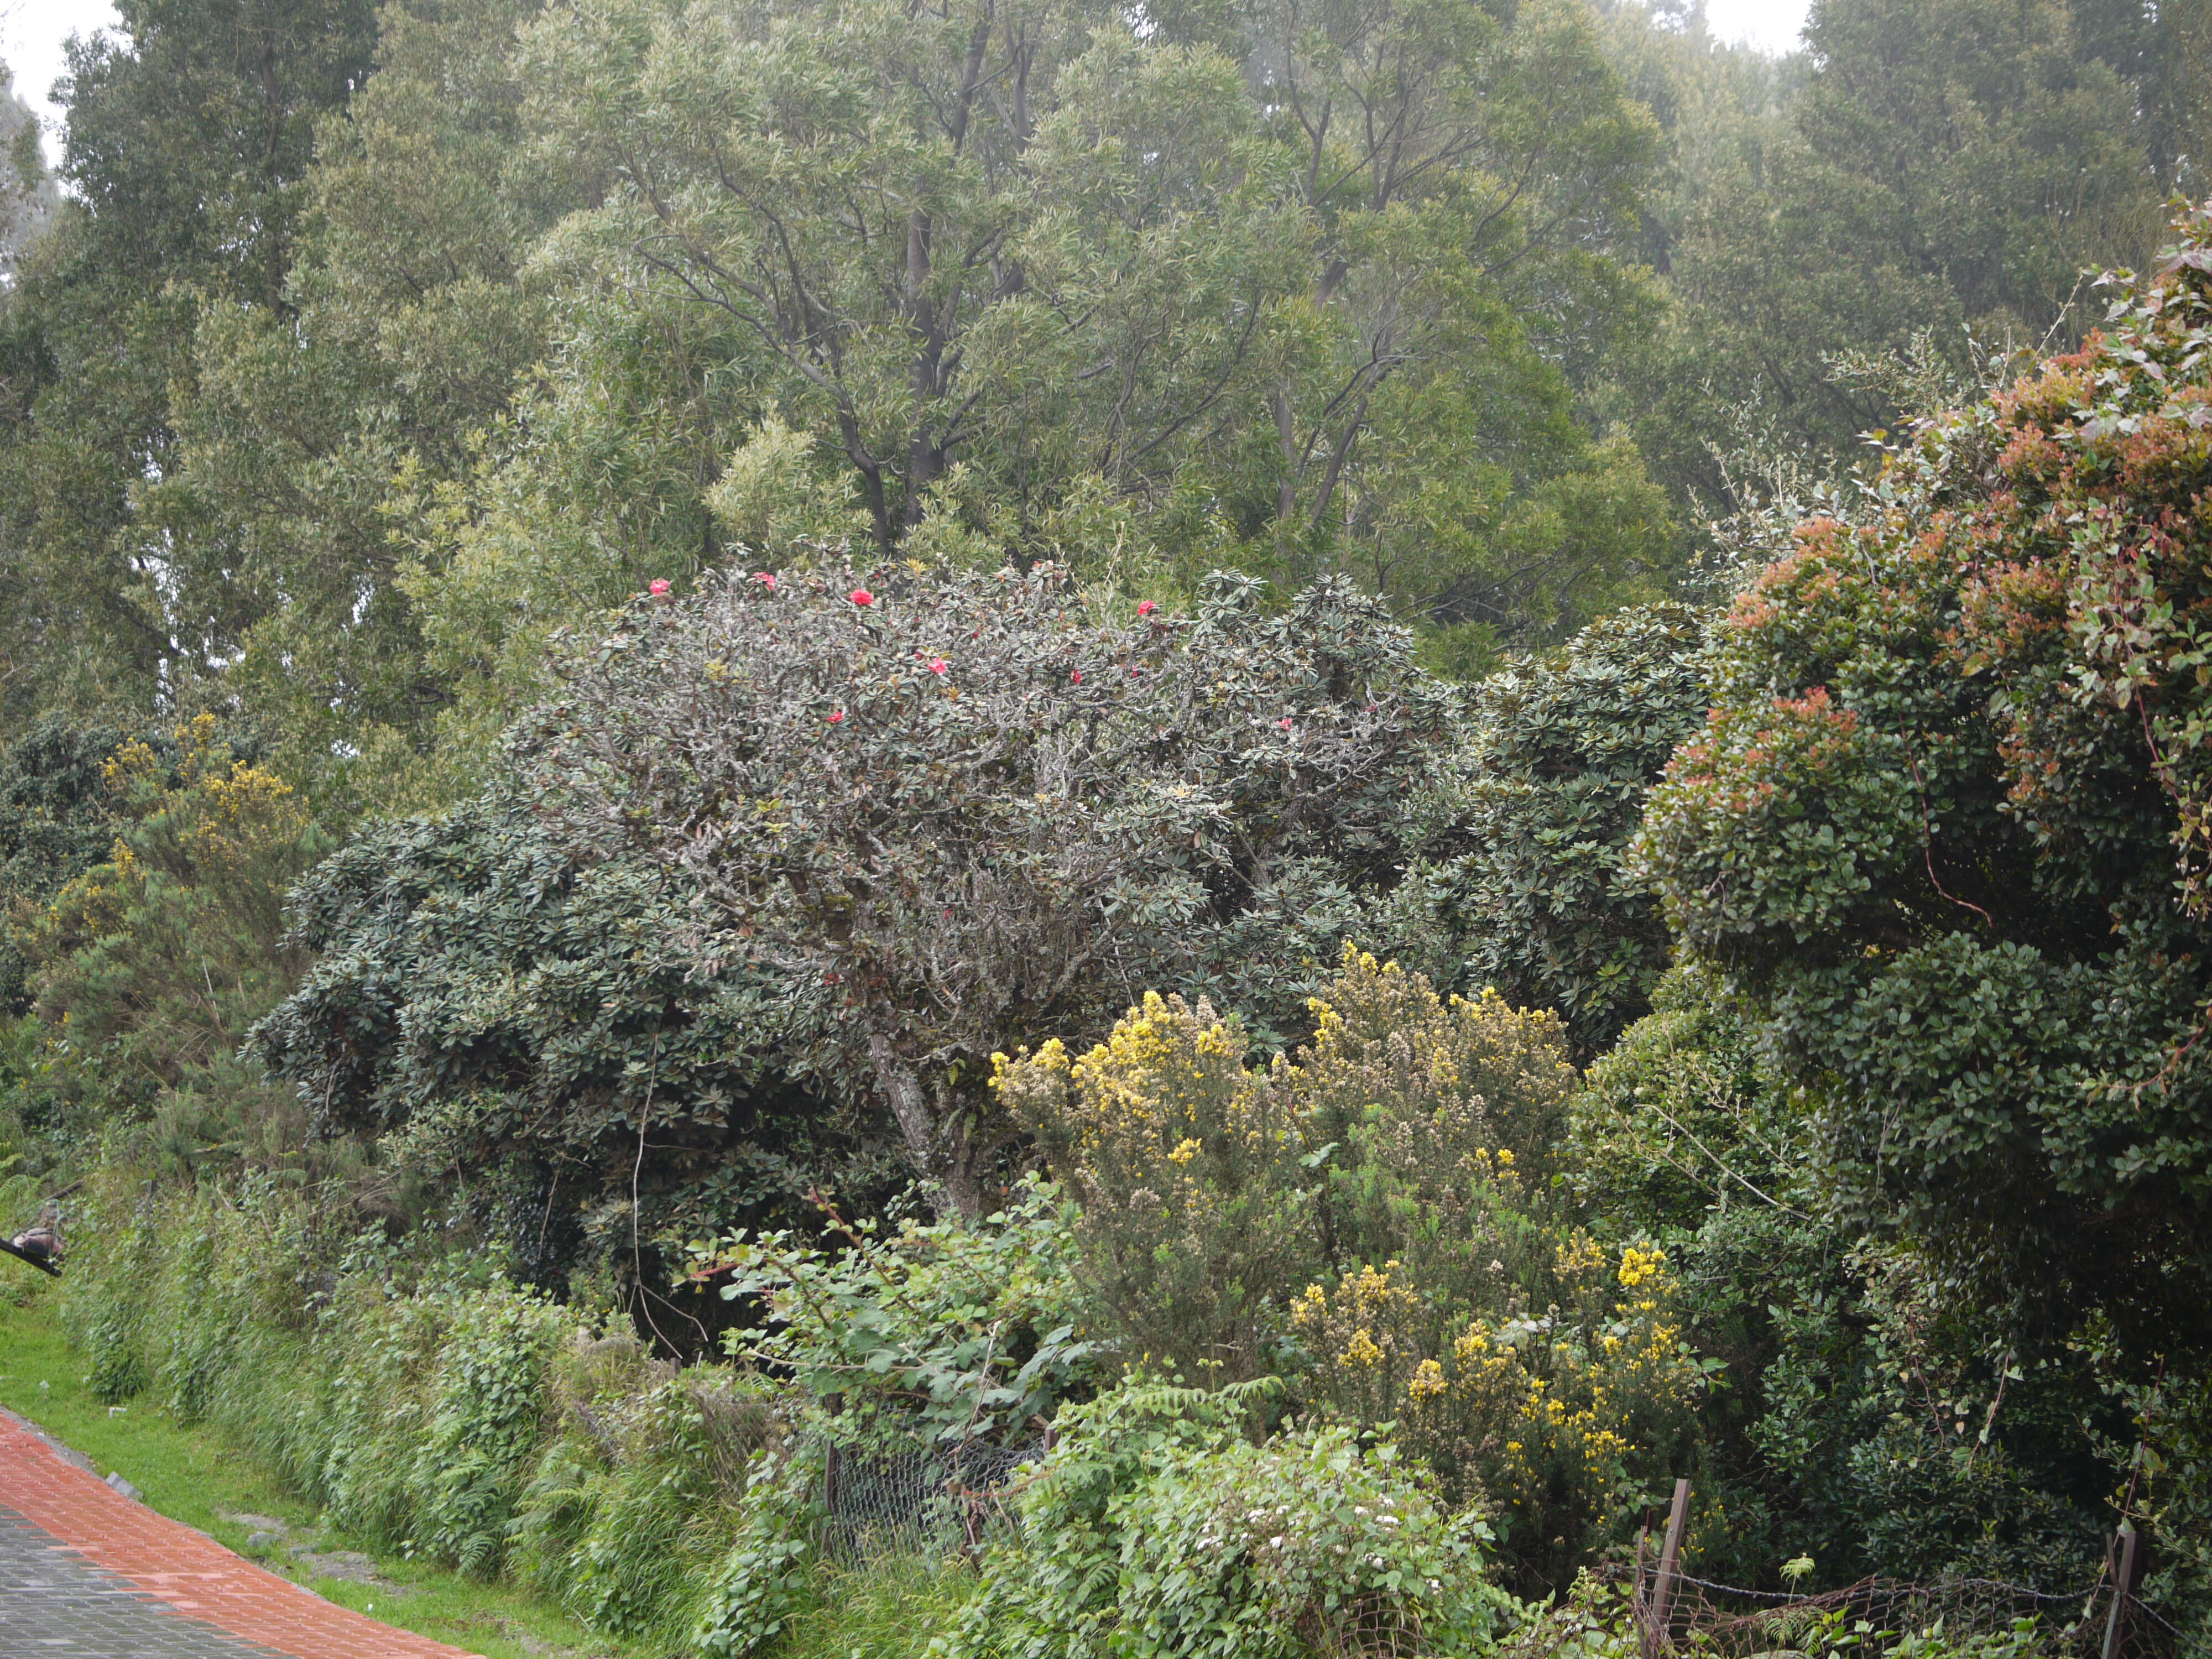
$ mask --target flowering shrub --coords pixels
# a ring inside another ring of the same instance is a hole
[[[1455,1502],[1504,1504],[1511,1545],[1529,1582],[1565,1582],[1576,1559],[1649,1493],[1705,1375],[1686,1348],[1663,1259],[1638,1245],[1608,1254],[1550,1212],[1547,1164],[1573,1082],[1557,1018],[1512,1010],[1496,996],[1441,999],[1420,976],[1348,947],[1337,977],[1311,1005],[1317,1029],[1295,1056],[1248,1068],[1237,1028],[1175,1000],[1150,996],[1098,1048],[1074,1058],[1059,1043],[1000,1064],[994,1082],[1018,1119],[1032,1124],[1082,1206],[1079,1273],[1127,1352],[1201,1376],[1291,1371],[1302,1399],[1353,1424],[1397,1424],[1401,1444],[1426,1461]]]
[[[1461,1218],[1492,1172],[1516,1170],[1540,1183],[1548,1177],[1552,1148],[1562,1127],[1576,1075],[1565,1059],[1565,1028],[1552,1012],[1515,1009],[1492,989],[1468,997],[1440,997],[1425,978],[1347,945],[1336,976],[1309,1006],[1315,1022],[1310,1044],[1298,1051],[1288,1077],[1314,1146],[1339,1147],[1330,1164],[1323,1227],[1333,1257],[1374,1262],[1393,1256],[1407,1261],[1433,1284],[1469,1273],[1471,1223]]]
[[[1705,1382],[1705,1370],[1685,1343],[1675,1282],[1662,1251],[1631,1245],[1608,1252],[1582,1234],[1543,1234],[1554,1255],[1537,1294],[1504,1276],[1492,1305],[1438,1340],[1431,1302],[1398,1262],[1358,1267],[1330,1286],[1311,1285],[1295,1306],[1294,1323],[1314,1356],[1305,1388],[1357,1422],[1396,1422],[1398,1443],[1428,1463],[1459,1502],[1500,1507],[1506,1540],[1527,1575],[1556,1583],[1571,1577],[1573,1562],[1612,1535],[1649,1500]],[[1504,1222],[1528,1224],[1509,1210]]]
[[[994,1087],[1018,1120],[1035,1128],[1079,1204],[1080,1279],[1132,1350],[1124,1358],[1212,1380],[1243,1381],[1264,1370],[1270,1312],[1279,1314],[1279,1291],[1310,1260],[1310,1178],[1299,1164],[1305,1149],[1294,1109],[1273,1073],[1245,1069],[1246,1036],[1201,1000],[1197,1007],[1149,992],[1098,1048],[1073,1059],[1057,1038],[1017,1062],[994,1054]]]
[[[1509,1603],[1484,1577],[1486,1528],[1470,1516],[1449,1515],[1385,1444],[1364,1445],[1343,1428],[1302,1428],[1255,1444],[1236,1431],[1253,1401],[1247,1389],[1210,1395],[1136,1382],[1063,1414],[1060,1442],[1015,1496],[1022,1534],[990,1552],[981,1592],[940,1651],[941,1659],[1079,1659],[1112,1653],[1142,1659],[1271,1659],[1316,1653],[1480,1652],[1503,1622]]]
[[[1893,447],[1870,489],[1798,529],[1794,545],[1737,602],[1713,649],[1713,719],[1655,792],[1635,855],[1684,942],[1751,1002],[1819,1139],[1814,1158],[1835,1208],[1856,1230],[1907,1242],[1957,1301],[1992,1310],[1991,1348],[2057,1356],[2094,1348],[2129,1389],[2206,1373],[2212,1351],[2199,1288],[2212,1268],[2212,1142],[2203,1103],[2212,1082],[2212,963],[2199,892],[2212,731],[2203,640],[2212,411],[2212,214],[2191,212],[2158,274],[2125,283],[2101,333],[1985,399],[1928,422]],[[2166,1501],[2149,1463],[2135,1501]],[[2212,1539],[2203,1511],[2176,1533]]]
[[[987,1213],[1008,1125],[983,1085],[993,1048],[1059,1034],[1095,1036],[1145,982],[1186,985],[1249,1012],[1261,1030],[1291,1015],[1364,908],[1398,881],[1412,787],[1431,764],[1458,698],[1414,667],[1408,635],[1343,581],[1321,584],[1270,616],[1248,579],[1217,576],[1188,616],[1096,617],[1056,570],[960,572],[916,566],[788,574],[773,586],[732,571],[684,600],[635,604],[611,635],[573,655],[566,695],[526,723],[522,753],[545,804],[576,843],[679,869],[697,897],[681,938],[702,971],[756,963],[822,1013],[813,1045],[792,1054],[895,1120],[914,1165],[963,1214]]]
[[[233,751],[213,719],[204,716],[177,728],[170,742],[125,741],[104,761],[100,781],[116,830],[106,857],[60,885],[22,933],[51,1073],[69,1093],[163,1116],[163,1153],[191,1165],[209,1158],[228,1164],[246,1151],[286,1157],[298,1152],[305,1113],[234,1056],[250,1024],[295,982],[307,957],[287,935],[283,910],[286,887],[333,844],[291,787],[265,768]]]

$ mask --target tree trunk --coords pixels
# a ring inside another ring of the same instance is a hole
[[[956,1122],[940,1123],[912,1066],[896,1054],[888,1036],[878,1032],[869,1037],[869,1055],[878,1086],[900,1129],[910,1158],[930,1189],[932,1202],[941,1219],[948,1210],[971,1222],[983,1214],[984,1195],[975,1169],[968,1136]]]

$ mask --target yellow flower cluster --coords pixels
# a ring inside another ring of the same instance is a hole
[[[1392,1260],[1379,1269],[1368,1264],[1345,1276],[1333,1291],[1312,1284],[1291,1305],[1292,1325],[1322,1352],[1333,1355],[1334,1392],[1356,1397],[1364,1409],[1387,1411],[1401,1388],[1410,1388],[1406,1368],[1419,1352],[1423,1310],[1419,1297],[1405,1279],[1401,1263]]]
[[[141,738],[125,743],[103,764],[103,778],[136,826],[130,841],[116,840],[105,863],[81,874],[56,895],[40,923],[48,948],[66,949],[117,927],[155,870],[187,885],[240,878],[270,882],[280,890],[297,872],[291,865],[311,820],[292,787],[271,771],[233,759],[211,716],[203,714],[176,728],[177,753],[167,759]]]
[[[1571,1237],[1559,1247],[1555,1259],[1555,1270],[1562,1279],[1578,1279],[1601,1270],[1609,1264],[1607,1254],[1586,1232],[1578,1230]]]
[[[1620,1286],[1631,1290],[1660,1277],[1665,1273],[1667,1263],[1663,1252],[1656,1249],[1647,1251],[1631,1246],[1623,1249],[1618,1276]]]

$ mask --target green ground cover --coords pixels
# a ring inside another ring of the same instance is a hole
[[[365,1550],[362,1542],[325,1523],[316,1508],[288,1492],[267,1464],[211,1426],[186,1426],[143,1398],[123,1406],[103,1405],[87,1387],[82,1360],[72,1352],[59,1326],[56,1297],[41,1283],[8,1285],[0,1298],[0,1405],[33,1422],[89,1459],[101,1473],[119,1471],[139,1488],[149,1506],[337,1602],[398,1627],[495,1659],[562,1655],[563,1659],[617,1659],[637,1650],[581,1626],[549,1603],[503,1583],[485,1583],[402,1556]],[[293,1545],[309,1545],[318,1555],[356,1551],[373,1556],[376,1583],[362,1583],[317,1572],[290,1555]],[[275,1518],[289,1530],[281,1543],[247,1544],[258,1528],[242,1516]]]

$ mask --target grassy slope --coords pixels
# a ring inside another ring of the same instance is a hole
[[[281,1549],[246,1549],[249,1525],[222,1520],[216,1511],[248,1512],[283,1521],[297,1539],[328,1551],[361,1547],[334,1532],[319,1533],[314,1509],[286,1492],[269,1471],[211,1429],[183,1425],[148,1405],[106,1407],[91,1397],[55,1320],[46,1285],[19,1264],[0,1260],[0,1405],[27,1418],[88,1458],[102,1474],[118,1470],[139,1487],[151,1507],[312,1588],[327,1598],[407,1630],[496,1659],[526,1659],[529,1656],[572,1656],[574,1659],[614,1659],[636,1651],[585,1630],[556,1609],[507,1586],[480,1583],[419,1563],[379,1558],[378,1571],[395,1589],[309,1576]]]

